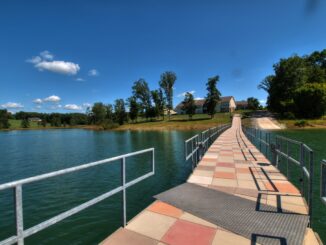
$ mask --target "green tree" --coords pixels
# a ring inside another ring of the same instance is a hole
[[[326,108],[326,83],[320,84],[322,83],[309,83],[311,84],[306,84],[302,86],[295,91],[294,99],[295,107],[295,113],[296,117],[303,118],[318,118],[324,115]]]
[[[94,123],[99,125],[99,124],[103,123],[107,116],[107,107],[101,102],[96,102],[98,103],[94,103],[94,104],[91,111],[92,111],[92,116],[93,120],[92,120]]]
[[[207,114],[211,116],[211,118],[213,118],[216,112],[216,107],[220,99],[220,96],[221,94],[217,88],[217,83],[219,80],[219,76],[214,76],[216,77],[209,78],[207,83],[206,84],[208,93],[205,99],[204,107],[206,108],[207,112]]]
[[[30,124],[28,118],[23,118],[25,119],[22,119],[21,123],[21,127],[24,128],[29,128],[30,126]]]
[[[140,79],[136,81],[135,80],[133,87],[132,86],[133,96],[139,100],[140,108],[143,116],[144,114],[146,118],[148,118],[151,112],[150,111],[152,106],[151,105],[151,95],[150,90],[147,83],[144,79]]]
[[[248,109],[253,110],[258,110],[260,106],[260,104],[257,98],[251,97],[250,96],[247,100],[248,105]]]
[[[196,113],[196,111],[197,106],[195,104],[194,98],[192,94],[188,92],[185,95],[185,97],[182,103],[182,107],[181,109],[187,114],[188,114],[190,120],[192,120],[192,116]]]
[[[133,96],[132,96],[127,99],[127,104],[129,108],[129,117],[132,122],[138,121],[137,120],[137,119],[139,111],[139,106],[137,102],[137,99]]]
[[[113,106],[110,104],[108,104],[105,106],[106,110],[106,115],[105,117],[108,121],[113,122],[114,118]]]
[[[127,114],[125,108],[125,104],[123,99],[118,99],[114,101],[116,102],[115,103],[114,108],[116,121],[121,125],[125,124],[124,123],[127,119]]]
[[[6,129],[10,127],[9,118],[10,115],[9,114],[7,110],[0,110],[0,129]]]
[[[151,91],[151,93],[152,99],[155,105],[155,107],[153,108],[155,116],[158,117],[161,115],[163,115],[163,121],[164,119],[164,109],[165,103],[164,99],[163,92],[160,88],[159,90],[155,90]]]
[[[268,76],[260,83],[258,87],[265,90],[268,93],[267,106],[269,110],[285,115],[290,113],[298,115],[300,114],[298,110],[300,110],[298,104],[300,100],[297,96],[298,93],[310,93],[311,95],[312,90],[318,90],[315,92],[319,93],[320,89],[316,87],[318,85],[308,86],[306,84],[321,84],[326,83],[326,48],[320,52],[316,51],[309,55],[302,56],[294,55],[288,58],[280,59],[280,61],[273,66],[275,73]],[[313,111],[314,111],[314,108],[309,108]]]
[[[161,74],[161,76],[159,84],[163,91],[164,91],[167,104],[166,107],[167,107],[168,117],[170,121],[171,110],[173,109],[173,87],[177,78],[176,74],[174,72],[168,71]]]

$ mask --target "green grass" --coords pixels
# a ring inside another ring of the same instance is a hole
[[[119,127],[118,130],[123,130],[127,129],[134,130],[171,130],[175,129],[180,130],[195,129],[203,129],[215,126],[219,124],[223,124],[230,123],[231,121],[230,113],[217,113],[212,120],[207,114],[197,114],[193,116],[192,120],[189,119],[188,115],[172,115],[169,121],[166,115],[164,121],[162,118],[151,121],[147,121],[143,119],[138,119],[136,123],[129,123]]]
[[[10,125],[10,129],[18,129],[22,128],[21,125],[21,121],[23,120],[10,119],[9,121]],[[43,126],[38,126],[37,122],[30,122],[30,127],[28,128],[43,128]]]

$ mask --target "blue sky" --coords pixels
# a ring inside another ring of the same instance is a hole
[[[158,0],[144,1],[95,1],[28,1],[2,0],[0,6],[0,107],[13,111],[23,110],[28,111],[57,112],[83,111],[86,106],[95,102],[113,103],[116,98],[126,98],[130,96],[132,83],[140,78],[145,78],[152,90],[157,88],[161,72],[169,70],[176,72],[178,78],[174,90],[174,106],[183,99],[181,94],[186,91],[194,91],[195,97],[204,97],[206,93],[205,85],[207,78],[216,75],[220,76],[218,87],[224,96],[232,95],[238,100],[253,96],[263,101],[267,96],[265,92],[256,88],[259,82],[267,75],[272,73],[272,65],[282,58],[296,53],[301,55],[326,48],[326,1],[310,0],[227,0],[213,1],[209,0],[187,1]]]

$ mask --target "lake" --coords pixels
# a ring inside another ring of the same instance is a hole
[[[184,182],[191,172],[191,165],[184,162],[184,140],[197,133],[196,131],[180,131],[106,132],[76,129],[57,129],[55,130],[35,130],[0,132],[0,184],[15,180],[111,157],[147,148],[154,147],[156,162],[155,175],[128,189],[127,194],[127,214],[129,220],[154,200],[151,196]],[[30,227],[108,191],[120,185],[120,162],[112,163],[30,184],[24,185],[23,190],[24,222],[25,229]],[[57,224],[26,239],[26,244],[97,244],[118,228],[121,224],[121,194],[119,193]],[[0,191],[0,240],[15,234],[13,195],[12,190]],[[150,157],[142,156],[127,160],[127,181],[150,171]]]

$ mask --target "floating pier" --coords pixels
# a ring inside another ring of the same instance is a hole
[[[297,188],[274,166],[266,158],[248,139],[242,131],[240,117],[235,116],[232,123],[232,127],[228,129],[215,140],[201,159],[186,183],[154,196],[157,200],[130,221],[124,228],[120,228],[101,243],[103,245],[128,244],[155,245],[162,244],[183,245],[196,244],[200,245],[233,244],[239,245],[246,244],[320,244],[319,240],[309,225],[309,207]]]

